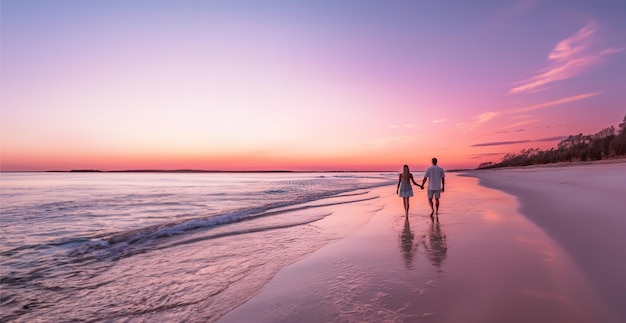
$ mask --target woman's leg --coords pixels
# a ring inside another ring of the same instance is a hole
[[[406,200],[406,210],[407,216],[409,211],[410,206],[409,199],[411,198],[407,197]]]
[[[407,215],[408,215],[409,202],[409,198],[408,197],[404,197],[403,200],[404,208],[406,216]]]

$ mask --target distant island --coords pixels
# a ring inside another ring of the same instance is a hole
[[[519,154],[510,153],[505,155],[500,162],[496,163],[490,162],[481,163],[477,169],[485,169],[506,167],[537,165],[564,162],[593,161],[626,157],[626,114],[617,131],[614,126],[603,129],[597,133],[592,135],[584,135],[581,133],[577,135],[571,135],[559,143],[556,149],[552,148],[548,150],[541,150],[538,148],[523,149]]]

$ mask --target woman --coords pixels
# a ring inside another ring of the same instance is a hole
[[[413,192],[412,187],[410,182],[413,182],[413,184],[423,189],[423,186],[421,186],[415,182],[412,174],[410,173],[408,165],[403,165],[403,172],[399,176],[396,193],[403,198],[403,203],[405,211],[405,214],[408,218],[409,206],[409,198],[414,195]]]

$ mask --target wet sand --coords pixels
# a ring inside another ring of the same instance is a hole
[[[401,198],[395,196],[395,187],[381,187],[372,191],[381,197],[358,205],[335,206],[332,215],[316,223],[323,231],[345,225],[346,221],[362,219],[361,210],[379,210],[365,216],[370,220],[349,236],[329,244],[306,258],[283,269],[250,300],[221,318],[219,322],[382,322],[620,322],[621,315],[574,255],[546,230],[524,215],[526,202],[504,192],[480,186],[476,178],[449,174],[446,183],[447,190],[442,197],[439,224],[431,222],[425,191],[416,190],[416,196],[411,199],[411,210],[407,219],[404,215]],[[545,207],[545,215],[558,222],[560,211]],[[623,279],[621,274],[612,271],[606,280]],[[621,244],[604,246],[619,254]],[[496,170],[475,175],[485,178]],[[594,228],[598,223],[590,221],[587,228]],[[500,185],[493,180],[489,186]]]
[[[481,185],[501,190],[517,197],[520,204],[519,212],[545,231],[570,256],[605,302],[615,311],[622,322],[626,322],[626,254],[623,248],[626,244],[626,159],[593,164],[587,163],[564,165],[493,170],[487,171],[474,171],[469,175],[479,177]]]

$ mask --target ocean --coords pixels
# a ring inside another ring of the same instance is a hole
[[[368,189],[397,183],[397,173],[154,173],[1,173],[0,236],[0,322],[66,322],[70,321],[145,322],[168,321],[207,322],[215,321],[251,297],[281,269],[349,233],[366,222],[371,214],[359,214],[357,218],[338,221],[345,224],[331,229],[316,224],[332,215],[333,205],[377,200]]]

